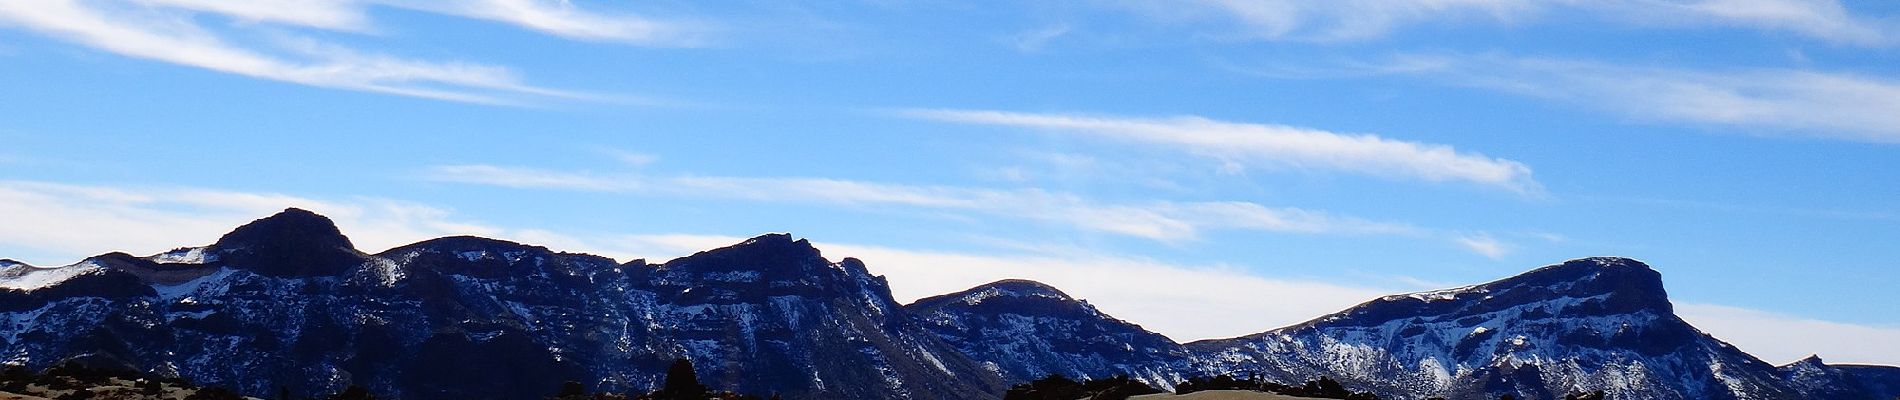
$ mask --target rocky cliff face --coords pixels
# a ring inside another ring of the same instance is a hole
[[[1031,281],[1004,280],[955,293],[923,299],[906,306],[924,325],[965,354],[1012,382],[1026,382],[1056,373],[1077,380],[1127,376],[1166,390],[1185,378],[1187,354],[1185,348],[1166,337],[1101,313],[1085,301],[1075,299],[1052,287]]]
[[[1126,375],[1164,388],[1187,377],[1226,374],[1298,383],[1324,376],[1390,398],[1496,399],[1501,393],[1534,400],[1600,390],[1617,399],[1891,399],[1900,395],[1900,367],[1827,365],[1816,358],[1776,368],[1699,331],[1676,316],[1655,270],[1633,259],[1582,258],[1482,285],[1390,296],[1293,326],[1244,337],[1179,344],[1040,283],[1010,279],[901,306],[892,299],[887,283],[856,259],[828,260],[806,241],[777,233],[662,263],[627,262],[478,237],[443,237],[368,255],[359,251],[324,217],[294,208],[239,228],[212,244],[143,257],[111,252],[64,267],[42,268],[0,259],[0,361],[40,368],[74,358],[231,387],[252,395],[318,395],[361,384],[384,396],[409,399],[540,398],[570,379],[600,391],[643,391],[654,387],[674,358],[693,359],[699,376],[714,388],[790,398],[916,399],[991,399],[1011,384],[1054,374],[1084,379]]]
[[[796,398],[990,398],[1001,392],[1003,383],[920,326],[890,296],[887,285],[854,259],[830,262],[807,242],[776,234],[656,265],[557,252],[539,247],[472,237],[439,238],[371,255],[358,253],[327,219],[298,209],[246,224],[208,247],[182,249],[149,257],[109,254],[67,267],[0,266],[0,331],[6,360],[38,368],[75,355],[113,359],[137,369],[175,375],[256,394],[275,394],[280,387],[302,395],[329,393],[355,383],[400,398],[534,398],[551,393],[564,380],[578,380],[602,390],[639,390],[652,387],[673,358],[691,358],[711,386],[761,395],[777,393]]]
[[[1786,399],[1817,398],[1815,393],[1790,385],[1776,368],[1695,329],[1675,315],[1656,271],[1638,261],[1619,258],[1594,258],[1569,261],[1498,281],[1456,289],[1389,296],[1301,324],[1246,337],[1190,343],[1198,367],[1207,372],[1254,373],[1292,382],[1324,375],[1393,398],[1493,398],[1511,393],[1522,399],[1560,398],[1567,393],[1603,390],[1613,399]]]

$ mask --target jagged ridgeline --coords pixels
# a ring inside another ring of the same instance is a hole
[[[561,391],[645,393],[660,387],[669,366],[685,358],[710,390],[798,399],[996,399],[1013,385],[1055,374],[1083,380],[1123,377],[1165,390],[1191,378],[1226,375],[1295,383],[1327,377],[1349,389],[1387,398],[1554,399],[1572,393],[1601,391],[1612,399],[1893,399],[1900,384],[1900,368],[1830,365],[1814,359],[1776,368],[1705,334],[1674,316],[1656,270],[1630,259],[1579,259],[1490,283],[1451,290],[1390,296],[1308,322],[1244,337],[1182,344],[1106,314],[1049,286],[1027,281],[1003,281],[902,306],[892,298],[887,283],[856,259],[828,260],[807,241],[776,233],[662,263],[627,262],[478,237],[440,238],[365,255],[325,217],[293,208],[240,227],[212,244],[143,257],[111,252],[63,267],[37,267],[0,259],[0,361],[38,370],[73,359],[229,388],[257,398],[319,396],[358,385],[385,399],[536,399]]]

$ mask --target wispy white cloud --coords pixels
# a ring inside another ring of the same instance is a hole
[[[609,14],[583,10],[569,1],[553,0],[259,0],[247,1],[195,0],[130,0],[142,6],[171,8],[220,15],[248,23],[273,24],[342,31],[372,31],[373,25],[370,10],[376,7],[392,7],[495,22],[571,39],[659,46],[689,46],[701,43],[710,28],[702,23],[661,20],[632,14]]]
[[[75,0],[51,0],[0,3],[0,25],[34,32],[110,53],[258,78],[322,87],[382,93],[451,101],[496,104],[519,104],[529,99],[604,99],[595,95],[545,88],[524,83],[515,72],[503,67],[463,62],[423,61],[370,53],[289,34],[275,33],[277,46],[260,46],[238,38],[260,35],[240,27],[216,30],[197,18],[200,14],[224,15],[247,23],[274,24],[330,30],[363,31],[372,29],[363,7],[371,2],[341,0],[275,1],[138,0],[124,3]],[[476,18],[503,17],[510,22],[586,39],[616,38],[639,42],[653,41],[664,30],[653,24],[630,22],[579,12],[566,5],[524,0],[489,0],[483,1],[419,2],[411,6],[427,5],[431,11]]]
[[[1534,3],[1508,0],[1406,0],[1396,1],[1362,0],[1310,1],[1286,0],[1249,1],[1241,0],[1199,0],[1182,3],[1134,3],[1137,11],[1165,19],[1195,21],[1212,20],[1232,23],[1234,31],[1221,33],[1247,39],[1313,41],[1343,41],[1371,39],[1384,36],[1400,26],[1436,20],[1450,20],[1476,18],[1510,21],[1542,7]]]
[[[132,0],[132,2],[149,7],[168,7],[219,14],[248,23],[273,23],[345,31],[366,31],[371,29],[370,20],[355,0],[262,0],[240,1],[208,0]]]
[[[659,20],[635,15],[610,15],[582,10],[567,0],[363,0],[364,3],[374,3],[504,23],[549,34],[575,39],[664,46],[693,46],[703,43],[710,28],[701,23]]]
[[[1203,0],[1171,3],[1127,2],[1127,8],[1161,20],[1199,23],[1210,21],[1228,22],[1232,31],[1219,34],[1247,39],[1331,42],[1378,39],[1410,25],[1441,25],[1478,22],[1511,25],[1528,24],[1550,16],[1589,16],[1635,26],[1668,27],[1728,27],[1792,33],[1832,43],[1863,45],[1888,45],[1894,42],[1894,26],[1882,20],[1855,16],[1837,0],[1376,0],[1302,1],[1298,0]]]
[[[1900,326],[1875,326],[1835,322],[1729,306],[1690,303],[1676,305],[1676,311],[1687,321],[1708,333],[1771,363],[1784,364],[1811,355],[1820,355],[1829,363],[1854,363],[1900,365]]]
[[[1839,0],[1696,0],[1692,1],[1644,0],[1602,1],[1572,0],[1568,6],[1603,12],[1617,18],[1638,23],[1684,26],[1711,25],[1789,32],[1835,43],[1863,45],[1890,45],[1894,43],[1895,27],[1890,21],[1853,15]]]
[[[649,153],[636,152],[610,148],[602,148],[599,151],[618,162],[625,165],[635,167],[642,167],[659,161],[659,156]]]
[[[1763,134],[1789,134],[1869,142],[1900,143],[1900,101],[1900,81],[1858,74],[1777,69],[1718,71],[1626,66],[1583,61],[1487,56],[1438,56],[1420,55],[1401,57],[1383,65],[1360,68],[1392,73],[1416,75],[1453,83],[1572,103],[1641,119],[1748,128]]]
[[[1189,116],[1169,118],[1136,118],[973,110],[915,109],[902,111],[906,116],[962,123],[1033,128],[1093,136],[1136,143],[1168,146],[1221,161],[1259,167],[1329,170],[1439,182],[1449,181],[1466,182],[1498,187],[1526,194],[1541,194],[1541,187],[1532,177],[1531,168],[1519,162],[1460,151],[1447,145],[1402,141],[1369,134],[1348,134],[1280,125],[1227,122]]]
[[[421,177],[434,181],[473,184],[523,189],[552,189],[586,191],[617,192],[637,191],[645,186],[644,179],[632,176],[611,178],[583,172],[557,171],[478,164],[434,166],[430,168]]]
[[[1005,189],[895,184],[819,178],[769,178],[693,176],[654,177],[627,174],[607,175],[488,165],[454,165],[434,167],[423,173],[422,179],[526,189],[550,189],[734,199],[768,202],[789,202],[849,206],[891,206],[936,211],[992,215],[1063,224],[1084,230],[1166,241],[1191,240],[1206,230],[1242,230],[1305,233],[1388,234],[1417,234],[1423,230],[1404,224],[1371,221],[1296,208],[1275,208],[1247,202],[1180,202],[1158,201],[1129,204],[1101,204],[1072,194],[1033,189]]]
[[[1481,234],[1476,234],[1460,235],[1453,238],[1455,242],[1473,252],[1494,259],[1503,259],[1510,251],[1510,247],[1505,243],[1488,234]]]
[[[1900,223],[1900,213],[1839,209],[1827,209],[1728,203],[1703,201],[1619,196],[1583,196],[1585,200],[1620,204],[1706,212],[1782,216],[1860,222]]]
[[[1020,52],[1035,52],[1041,50],[1052,41],[1071,33],[1072,29],[1068,24],[1059,24],[1025,31],[1006,38],[1005,42]]]

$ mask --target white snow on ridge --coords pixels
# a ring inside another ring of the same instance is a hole
[[[967,305],[977,305],[988,299],[998,297],[1027,297],[1060,298],[1056,295],[1040,292],[1031,292],[1027,293],[995,287],[991,287],[984,290],[963,296],[960,300]]]
[[[27,266],[21,269],[10,271],[4,276],[0,276],[0,288],[31,291],[51,286],[78,276],[102,270],[104,268],[95,263],[89,261],[66,266],[45,268]]]
[[[757,271],[749,271],[736,271],[707,273],[700,275],[704,279],[722,282],[755,282],[761,280],[761,274]]]
[[[1410,298],[1428,302],[1454,300],[1457,295],[1468,293],[1483,293],[1487,290],[1478,289],[1478,284],[1454,288],[1392,295],[1382,297],[1381,300],[1392,301],[1406,298]]]
[[[384,287],[392,286],[406,276],[401,264],[393,260],[381,257],[373,257],[366,263],[376,271],[381,283]]]
[[[226,268],[221,268],[216,272],[174,285],[153,285],[152,287],[159,297],[168,301],[173,301],[198,292],[209,282],[227,282],[226,278],[234,273],[234,269]]]
[[[203,264],[215,261],[217,258],[215,254],[207,253],[205,247],[194,247],[190,248],[181,248],[147,257],[148,260],[159,263],[182,264]]]

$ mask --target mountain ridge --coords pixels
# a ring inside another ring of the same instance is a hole
[[[1186,349],[1165,336],[1145,330],[1138,325],[1108,316],[1082,300],[1075,299],[1051,286],[1030,280],[1004,279],[957,292],[920,299],[904,307],[921,318],[926,327],[990,369],[1012,381],[1023,382],[1057,374],[1079,379],[1096,379],[1117,376],[1129,376],[1162,388],[1172,388],[1173,384],[1186,378],[1180,374],[1187,359]]]
[[[305,210],[289,209],[241,226],[209,246],[180,248],[145,257],[112,252],[51,269],[0,260],[0,323],[0,361],[38,367],[80,355],[123,361],[135,369],[231,386],[253,394],[323,394],[357,383],[396,398],[538,397],[566,378],[599,390],[649,389],[672,358],[688,358],[715,389],[805,397],[991,399],[1009,384],[1053,373],[1083,379],[1124,375],[1164,388],[1190,377],[1223,374],[1299,382],[1322,376],[1390,398],[1490,398],[1509,393],[1524,399],[1556,398],[1570,391],[1607,390],[1611,398],[1891,398],[1900,393],[1900,367],[1829,365],[1817,358],[1774,367],[1703,333],[1674,315],[1659,273],[1639,260],[1613,257],[1583,257],[1479,285],[1382,297],[1301,323],[1241,337],[1178,343],[1039,282],[1011,278],[899,305],[891,296],[888,282],[855,257],[830,261],[808,240],[777,232],[659,263],[554,251],[545,247],[472,236],[434,238],[366,255],[327,218]]]

